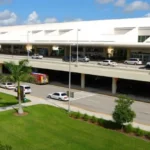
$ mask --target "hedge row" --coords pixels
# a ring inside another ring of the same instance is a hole
[[[141,128],[135,128],[130,124],[122,126],[118,124],[117,123],[110,120],[106,120],[101,118],[97,118],[94,116],[90,116],[86,114],[82,114],[79,112],[70,112],[69,116],[76,119],[81,119],[85,121],[87,121],[91,123],[99,125],[105,128],[115,130],[119,130],[124,129],[121,131],[125,131],[124,132],[129,134],[132,133],[136,136],[143,137],[144,137],[150,140],[150,132],[145,131],[140,129]]]

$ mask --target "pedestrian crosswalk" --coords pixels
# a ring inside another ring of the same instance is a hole
[[[94,93],[82,91],[79,92],[75,92],[74,95],[74,97],[70,99],[71,101],[78,100],[80,99],[89,97],[97,95]]]

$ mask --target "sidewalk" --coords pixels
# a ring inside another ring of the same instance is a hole
[[[25,103],[21,105],[24,106],[30,106],[40,104],[45,104],[50,105],[56,107],[62,108],[68,110],[68,104],[67,102],[63,102],[54,100],[51,100],[47,99],[47,100],[37,97],[29,95],[26,95],[27,99],[31,100],[31,102]],[[98,118],[102,118],[108,120],[112,120],[112,116],[107,114],[94,112],[86,110],[82,108],[76,107],[71,105],[71,102],[70,105],[70,110],[73,111],[78,112],[78,111],[83,114],[85,114],[85,113],[91,116],[93,116],[93,115]],[[132,123],[133,127],[138,127],[144,130],[149,131],[150,131],[150,126],[142,124],[135,122]],[[18,105],[14,105],[12,106],[4,107],[0,107],[0,111],[4,111],[16,108],[18,107]],[[16,96],[16,93],[13,91],[6,90],[4,89],[0,89],[0,93],[1,92],[12,95]]]

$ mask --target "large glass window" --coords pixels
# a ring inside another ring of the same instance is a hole
[[[150,36],[146,36],[148,35],[144,36],[138,36],[138,42],[143,42],[148,38],[150,37]]]

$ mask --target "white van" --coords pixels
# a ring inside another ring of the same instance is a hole
[[[24,92],[24,94],[30,94],[32,91],[30,86],[28,85],[22,85],[19,87],[23,88]],[[15,89],[16,93],[17,91],[17,86]]]
[[[142,61],[138,58],[130,58],[130,59],[125,61],[124,63],[126,64],[137,65],[142,65]]]

